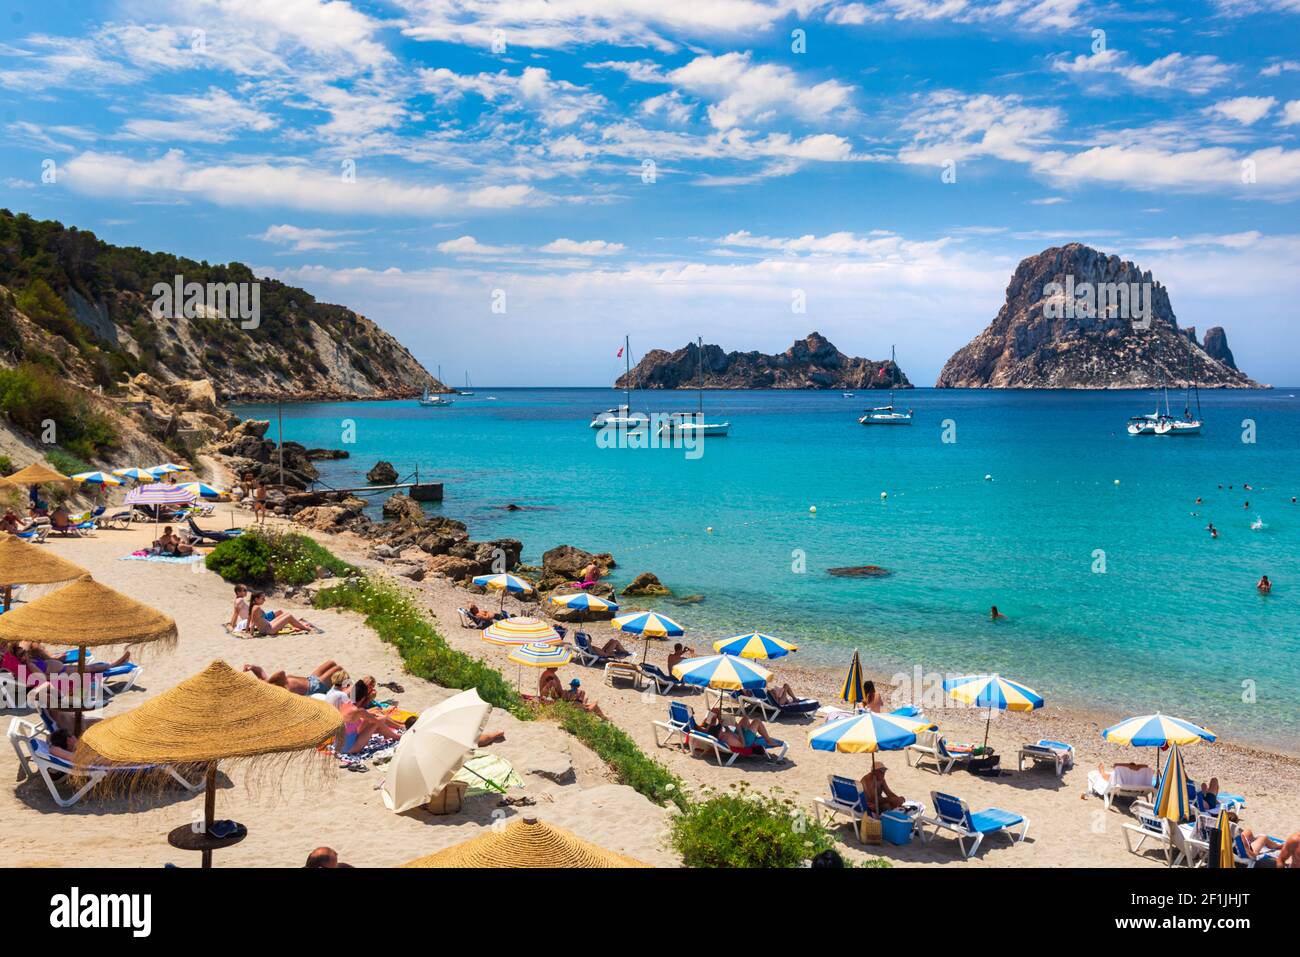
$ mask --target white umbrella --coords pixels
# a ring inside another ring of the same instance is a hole
[[[476,747],[492,708],[478,696],[476,689],[468,689],[425,711],[401,737],[388,768],[382,788],[384,805],[396,813],[401,813],[423,804],[444,788]]]

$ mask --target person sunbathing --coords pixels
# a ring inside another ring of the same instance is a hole
[[[733,750],[742,751],[756,746],[769,747],[778,747],[777,741],[771,737],[764,723],[756,718],[742,717],[737,718],[735,725],[728,725],[723,719],[720,707],[715,706],[709,712],[699,730],[716,738]]]
[[[391,741],[397,741],[401,736],[403,730],[390,721],[374,714],[359,703],[365,699],[367,688],[359,681],[353,688],[352,700],[343,702],[339,708],[344,723],[340,741],[336,741],[336,749],[339,753],[354,754],[364,749],[374,735],[380,735]]]
[[[33,673],[38,672],[48,675],[78,672],[77,661],[68,662],[62,656],[52,655],[40,644],[32,642],[20,642],[4,655],[5,669],[16,672],[10,665],[10,655],[21,665],[25,665],[28,671]],[[131,656],[129,651],[111,661],[87,662],[80,671],[87,674],[97,674],[129,663]]]
[[[282,670],[275,672],[268,676],[264,669],[257,665],[245,664],[243,670],[270,684],[283,688],[295,694],[304,695],[325,694],[332,686],[333,675],[344,671],[335,661],[329,660],[318,666],[309,676],[291,675]]]
[[[768,686],[767,691],[769,699],[774,703],[782,707],[793,704],[800,700],[787,682],[778,687]]]
[[[496,619],[492,613],[479,609],[476,604],[470,604],[467,609],[467,612],[479,628],[485,628],[491,625]]]
[[[1113,767],[1113,772],[1107,772],[1104,762],[1097,765],[1102,781],[1122,787],[1154,787],[1154,773],[1151,767],[1142,763],[1132,762],[1116,763]]]
[[[168,525],[164,527],[162,535],[153,542],[153,546],[160,554],[183,557],[193,553],[193,548],[187,543],[182,542],[173,530],[172,526]]]
[[[247,631],[249,626],[250,610],[247,588],[241,584],[236,584],[234,588],[234,602],[231,617],[227,624],[227,629],[237,632]]]
[[[864,698],[863,707],[872,712],[879,713],[883,710],[884,701],[883,697],[877,692],[873,681],[869,680],[863,683]]]
[[[287,629],[308,632],[319,631],[316,627],[307,621],[299,619],[287,612],[274,613],[266,611],[263,607],[266,597],[264,593],[257,592],[252,595],[250,603],[250,621],[252,629],[262,635],[273,636]]]
[[[681,642],[676,642],[667,659],[666,670],[669,675],[673,675],[673,669],[683,660],[689,658],[694,657],[696,653],[692,647],[684,646]]]
[[[538,687],[539,697],[544,701],[564,701],[577,705],[585,710],[602,718],[607,718],[596,702],[588,702],[585,693],[581,688],[580,679],[572,679],[569,688],[565,688],[559,678],[555,668],[548,668],[543,670]]]
[[[608,658],[625,656],[630,653],[622,643],[615,637],[611,637],[604,645],[598,645],[593,639],[589,639],[589,649],[600,658]]]
[[[903,807],[906,801],[890,789],[885,778],[887,767],[878,764],[859,781],[859,788],[864,797],[864,809],[877,818],[883,813]]]
[[[11,534],[15,534],[26,529],[27,524],[20,521],[19,517],[12,507],[6,509],[4,516],[0,520],[0,529]]]

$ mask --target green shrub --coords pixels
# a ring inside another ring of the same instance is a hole
[[[93,465],[77,456],[58,449],[51,449],[45,452],[45,458],[55,470],[65,475],[70,475],[93,470]]]
[[[386,642],[396,646],[408,672],[447,688],[461,689],[476,688],[482,699],[525,720],[534,716],[513,686],[484,660],[472,657],[450,647],[424,612],[393,584],[373,579],[353,578],[317,592],[314,602],[318,608],[345,608],[365,615],[366,623]]]
[[[631,787],[660,806],[670,802],[685,811],[688,805],[681,781],[663,765],[642,752],[633,739],[620,728],[612,723],[566,702],[555,702],[542,708],[542,715],[556,718],[561,727],[595,751],[614,772],[618,781]]]
[[[6,475],[10,474],[16,470],[10,457],[6,455],[0,455],[0,476]]]
[[[96,409],[82,394],[45,366],[31,362],[25,362],[16,368],[0,370],[0,410],[15,424],[33,436],[43,436],[47,420],[55,423],[55,439],[64,449],[82,459],[90,459],[115,445],[117,438],[116,427],[108,416]]]
[[[17,308],[40,326],[76,345],[85,345],[85,337],[79,324],[62,298],[43,279],[35,278],[15,297]]]
[[[737,790],[689,805],[683,814],[673,819],[670,842],[688,868],[796,868],[834,844],[831,832],[788,799],[747,793],[743,786]]]
[[[247,531],[237,537],[220,543],[205,558],[206,567],[220,575],[225,581],[255,584],[265,584],[273,581],[271,548],[264,538],[257,534]]]

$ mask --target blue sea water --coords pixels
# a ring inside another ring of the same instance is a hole
[[[357,486],[378,458],[447,486],[441,512],[467,522],[473,538],[513,537],[524,541],[526,562],[561,542],[615,554],[619,584],[649,569],[678,595],[703,595],[699,604],[655,606],[684,622],[696,644],[756,628],[796,641],[805,664],[844,664],[855,647],[871,670],[996,671],[1029,684],[1053,700],[1124,715],[1160,710],[1206,723],[1223,735],[1300,752],[1300,634],[1300,504],[1300,390],[1204,392],[1205,431],[1197,437],[1132,437],[1123,432],[1126,418],[1155,408],[1152,392],[916,390],[899,394],[899,403],[917,410],[912,427],[862,427],[855,418],[879,393],[846,400],[839,392],[719,392],[706,394],[707,419],[731,421],[731,436],[707,441],[698,459],[674,449],[598,448],[591,414],[622,401],[611,389],[482,389],[444,409],[424,409],[412,401],[286,405],[284,437],[307,445],[349,449],[350,460],[318,463],[324,482]],[[634,393],[633,408],[666,411],[694,406],[695,394]],[[866,564],[889,568],[888,578],[846,579],[828,576],[830,567]],[[275,419],[275,406],[243,406],[241,416]],[[1253,587],[1264,572],[1276,583],[1266,598]],[[987,612],[995,603],[1008,618],[993,624]],[[348,422],[355,423],[355,442],[345,445]],[[507,502],[534,508],[507,513]]]

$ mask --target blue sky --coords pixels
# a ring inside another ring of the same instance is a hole
[[[239,260],[371,316],[453,383],[467,370],[479,384],[605,384],[620,370],[615,349],[629,333],[635,354],[702,336],[729,349],[776,351],[815,328],[853,355],[886,356],[892,343],[913,382],[931,384],[944,360],[993,318],[1018,260],[1075,239],[1134,260],[1167,285],[1180,324],[1225,327],[1240,367],[1264,382],[1300,384],[1296,307],[1300,296],[1300,0],[862,0],[275,0],[49,0],[0,14],[0,205],[88,228],[107,240],[216,261]]]

